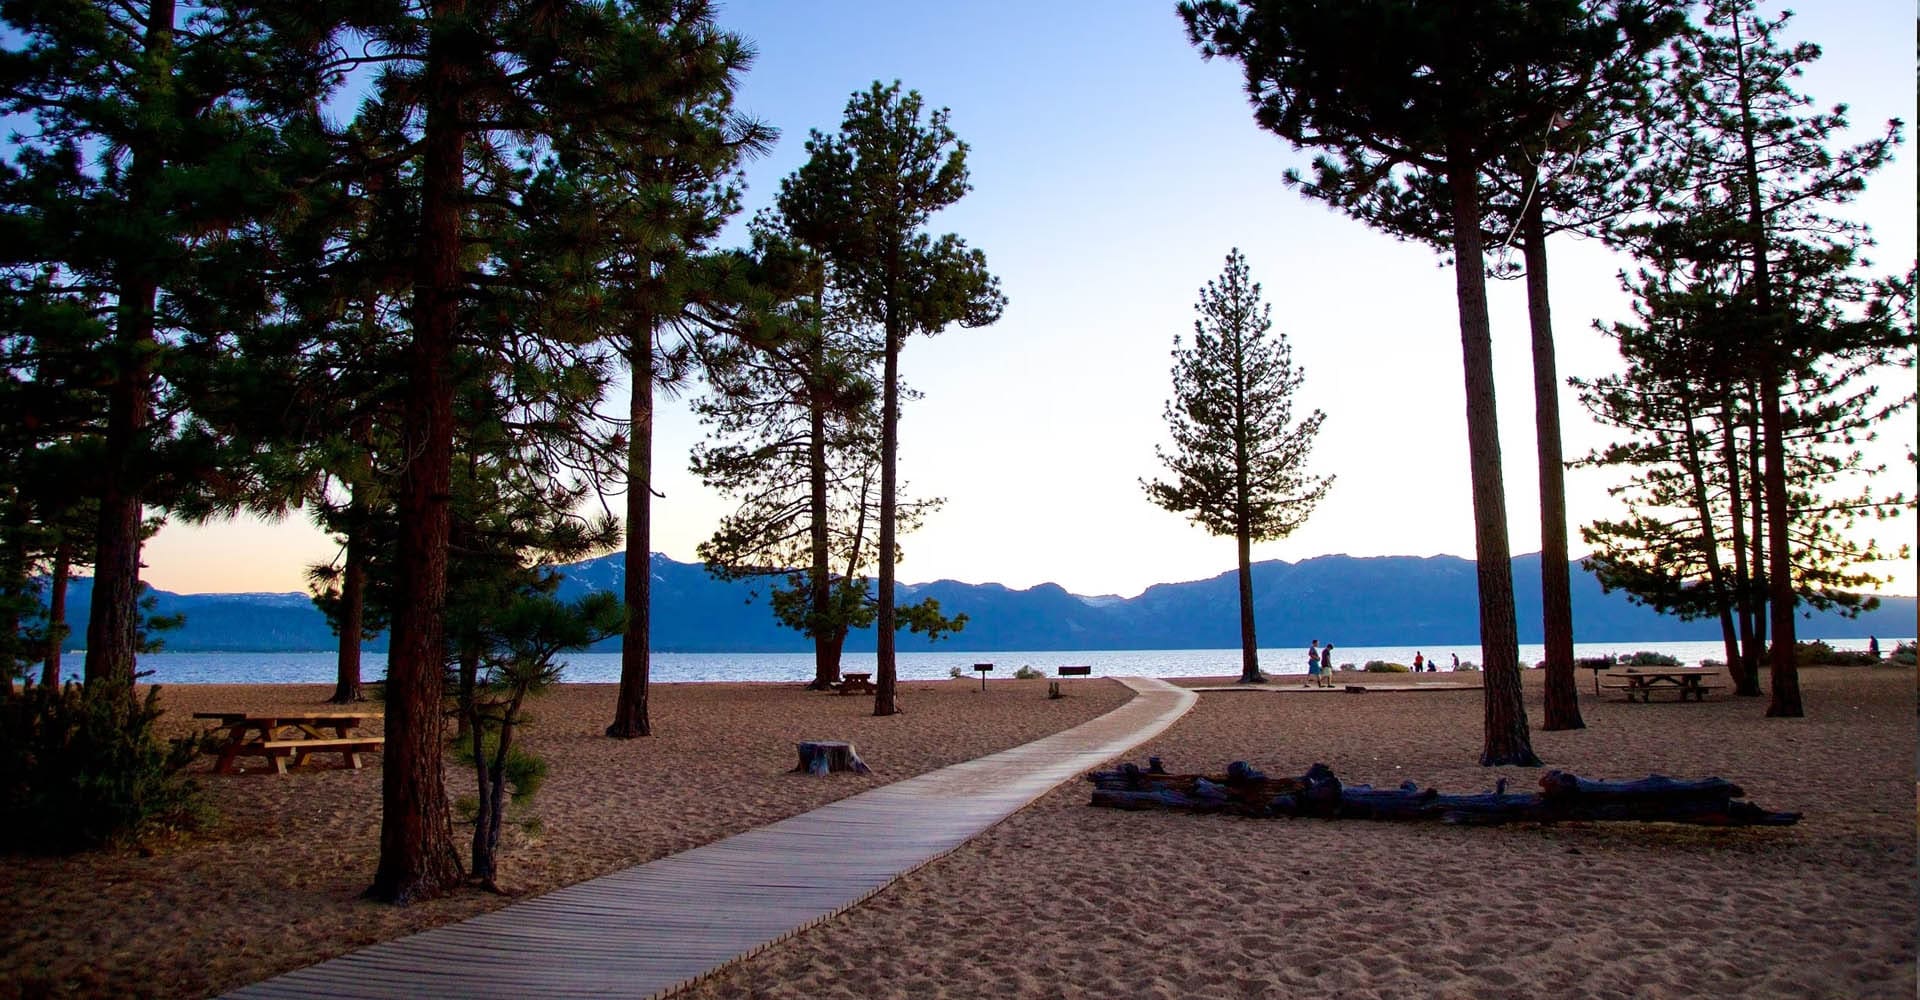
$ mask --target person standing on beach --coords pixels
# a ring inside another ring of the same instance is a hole
[[[1452,670],[1457,672],[1460,668],[1460,661],[1456,652],[1452,656]]]
[[[1424,671],[1424,657],[1420,651],[1417,651],[1413,661],[1413,672],[1418,673]]]
[[[1876,660],[1880,658],[1880,651],[1877,636],[1870,635],[1869,642],[1867,649],[1870,656]]]
[[[1308,650],[1308,672],[1309,680],[1302,685],[1307,686],[1317,683],[1321,672],[1321,656],[1318,646],[1318,639],[1313,639]]]
[[[1323,686],[1332,687],[1331,677],[1334,669],[1333,653],[1335,644],[1329,643],[1322,649],[1320,657],[1322,666],[1321,677]]]

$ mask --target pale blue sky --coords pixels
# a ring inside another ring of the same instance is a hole
[[[1240,246],[1307,375],[1301,402],[1328,412],[1313,464],[1340,481],[1312,521],[1288,539],[1255,546],[1255,559],[1351,554],[1474,555],[1453,278],[1428,248],[1393,242],[1282,187],[1281,172],[1308,159],[1252,124],[1235,63],[1201,61],[1167,1],[903,3],[898,0],[735,1],[721,6],[720,23],[751,38],[760,52],[738,104],[783,132],[774,152],[748,166],[748,213],[771,202],[780,180],[802,162],[808,129],[834,130],[850,92],[894,78],[952,112],[952,127],[970,146],[973,193],[933,222],[984,251],[1010,302],[1000,324],[908,344],[902,372],[924,395],[902,418],[901,470],[916,492],[948,500],[917,534],[905,537],[901,580],[994,581],[1021,588],[1052,580],[1077,593],[1132,595],[1151,583],[1208,577],[1232,567],[1233,545],[1149,504],[1136,481],[1156,474],[1172,336],[1190,331],[1196,292]],[[1883,271],[1904,270],[1915,256],[1914,8],[1903,3],[1846,0],[1809,5],[1791,32],[1825,47],[1801,88],[1822,104],[1846,102],[1862,136],[1899,117],[1910,142],[1851,213],[1873,225]],[[300,590],[303,564],[332,557],[330,547],[298,517],[280,525],[167,526],[147,547],[148,581],[176,591]],[[1512,551],[1539,549],[1531,385],[1523,288],[1513,281],[1490,288]],[[1591,322],[1626,317],[1614,273],[1628,262],[1593,245],[1565,239],[1551,248],[1554,304],[1561,375],[1597,375],[1617,368],[1617,355]],[[655,549],[687,561],[726,508],[685,472],[685,456],[702,431],[681,403],[665,403],[656,436]],[[1574,553],[1579,523],[1615,513],[1604,491],[1620,474],[1577,470],[1568,477]],[[1911,416],[1888,428],[1889,490],[1913,490]],[[1561,401],[1569,457],[1607,442],[1566,390]],[[1889,591],[1915,593],[1914,562],[1906,562]],[[1910,518],[1882,541],[1913,541]]]

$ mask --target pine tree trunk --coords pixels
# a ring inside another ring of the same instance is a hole
[[[72,544],[64,538],[57,543],[50,582],[48,612],[48,633],[43,665],[42,684],[49,687],[58,687],[61,682],[63,647],[69,631],[66,624],[67,594],[71,571]]]
[[[357,510],[361,505],[356,498],[349,515],[349,524],[344,571],[341,583],[336,687],[329,701],[338,705],[363,701],[361,669],[363,634],[367,546],[365,538],[364,511]]]
[[[103,461],[105,480],[99,500],[93,585],[83,675],[86,685],[124,685],[131,694],[138,646],[142,504],[138,450],[152,414],[152,370],[150,358],[155,342],[155,308],[158,286],[153,262],[136,257],[147,250],[136,243],[115,265],[118,298],[113,382],[108,390],[108,409]],[[159,139],[143,127],[129,146],[127,217],[138,221],[157,208],[149,204],[165,163]],[[142,73],[157,86],[173,77],[175,2],[158,0],[147,7]],[[140,104],[164,102],[162,94],[141,94]]]
[[[1542,604],[1546,667],[1543,730],[1554,731],[1584,728],[1575,675],[1564,474],[1560,425],[1557,369],[1550,310],[1543,198],[1531,198],[1525,217],[1526,286],[1530,320],[1540,505]]]
[[[1771,650],[1771,699],[1766,713],[1767,717],[1803,717],[1804,711],[1797,674],[1795,605],[1789,532],[1789,514],[1783,438],[1784,420],[1778,387],[1771,379],[1763,385],[1762,416],[1766,465],[1764,469],[1767,516]]]
[[[651,466],[654,375],[652,349],[653,317],[643,316],[629,342],[629,369],[631,376],[626,543],[624,594],[629,619],[622,643],[621,678],[614,719],[605,732],[608,737],[633,738],[651,735],[649,710],[651,553],[650,534]]]
[[[886,308],[887,323],[883,378],[882,447],[879,539],[877,547],[878,581],[876,628],[876,688],[874,716],[888,716],[896,713],[895,603],[896,491],[897,434],[899,411],[899,354],[901,347],[899,304],[893,301],[890,290]]]
[[[423,83],[426,112],[421,171],[421,227],[402,427],[407,456],[397,498],[399,516],[398,573],[389,658],[379,864],[369,897],[402,904],[437,897],[460,882],[461,872],[443,780],[443,639],[449,530],[453,420],[452,360],[459,299],[464,152],[463,110],[458,91],[460,68],[451,63],[450,42],[442,33],[432,33]],[[436,6],[433,16],[458,19],[465,4],[454,0]]]
[[[1743,174],[1741,180],[1746,203],[1746,241],[1752,268],[1751,281],[1753,301],[1768,328],[1759,352],[1761,417],[1764,464],[1761,492],[1766,510],[1767,558],[1771,636],[1771,698],[1767,717],[1801,717],[1804,713],[1795,664],[1796,625],[1793,615],[1795,606],[1789,526],[1791,522],[1784,453],[1784,418],[1780,395],[1789,350],[1783,321],[1774,298],[1769,247],[1772,229],[1765,205],[1758,160],[1760,140],[1740,15],[1729,20],[1738,60],[1736,81]]]
[[[1740,646],[1737,656],[1729,660],[1729,669],[1735,681],[1735,695],[1756,697],[1761,694],[1757,666],[1757,645],[1752,583],[1747,557],[1747,534],[1745,526],[1745,493],[1739,459],[1739,452],[1730,399],[1724,398],[1720,404],[1722,463],[1727,477],[1734,562],[1733,586],[1739,627]]]
[[[1706,481],[1706,463],[1702,455],[1694,425],[1697,415],[1691,396],[1683,391],[1679,397],[1683,410],[1686,464],[1696,516],[1700,525],[1702,556],[1708,570],[1708,585],[1714,601],[1716,616],[1721,626],[1724,651],[1731,669],[1739,652],[1733,614],[1734,601],[1720,560],[1717,534]]]
[[[1749,386],[1750,410],[1748,414],[1748,448],[1747,452],[1751,531],[1749,543],[1751,547],[1749,599],[1753,607],[1754,640],[1745,651],[1744,656],[1757,686],[1768,637],[1768,608],[1766,557],[1764,524],[1766,503],[1763,494],[1763,478],[1760,472],[1761,436],[1758,424],[1759,396],[1757,388]]]
[[[831,558],[829,533],[828,476],[825,403],[816,390],[809,397],[810,438],[809,445],[809,477],[810,555],[809,596],[812,614],[809,631],[813,638],[815,657],[815,676],[809,687],[815,690],[828,690],[840,680],[840,653],[846,629],[833,626]],[[824,341],[816,331],[813,346],[812,371],[819,373],[824,367]]]
[[[1240,611],[1240,624],[1243,670],[1240,683],[1264,683],[1267,679],[1259,670],[1253,601],[1253,585],[1250,561],[1250,533],[1243,518],[1237,539],[1238,584]]]
[[[1541,763],[1531,747],[1522,693],[1493,373],[1491,341],[1480,230],[1481,214],[1471,136],[1455,135],[1448,141],[1448,178],[1451,191],[1459,320],[1462,342],[1470,471],[1474,509],[1481,640],[1485,666],[1483,680],[1484,722],[1482,766],[1537,766]]]

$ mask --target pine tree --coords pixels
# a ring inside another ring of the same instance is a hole
[[[1726,256],[1730,250],[1743,259],[1742,297],[1750,303],[1756,326],[1746,345],[1750,353],[1750,376],[1757,387],[1762,445],[1761,505],[1765,514],[1767,601],[1772,647],[1769,716],[1798,717],[1804,714],[1794,661],[1795,621],[1791,491],[1788,464],[1789,419],[1781,398],[1793,373],[1823,348],[1796,337],[1793,303],[1775,275],[1787,255],[1853,254],[1865,239],[1861,228],[1823,215],[1824,207],[1846,202],[1863,189],[1867,176],[1886,162],[1899,138],[1897,121],[1879,138],[1836,152],[1827,148],[1834,131],[1845,127],[1844,105],[1824,114],[1808,112],[1809,100],[1791,89],[1801,67],[1819,56],[1819,48],[1806,42],[1788,47],[1779,39],[1788,15],[1771,20],[1759,17],[1755,0],[1714,0],[1706,4],[1701,30],[1689,34],[1678,50],[1678,71],[1671,80],[1671,104],[1684,110],[1679,138],[1673,145],[1666,223],[1650,228],[1656,234],[1684,231],[1703,256]]]
[[[921,95],[878,83],[848,101],[840,131],[832,136],[814,131],[806,145],[810,159],[781,186],[778,205],[796,239],[818,249],[832,267],[856,316],[879,326],[883,336],[877,644],[876,716],[895,713],[895,633],[897,622],[894,588],[898,525],[897,452],[901,395],[899,357],[907,337],[915,333],[936,334],[954,324],[972,328],[996,322],[1006,304],[980,250],[970,250],[952,233],[933,239],[922,230],[933,212],[956,201],[967,192],[966,147],[950,129],[945,108],[924,116]]]
[[[1142,483],[1152,501],[1167,510],[1184,514],[1211,533],[1236,538],[1242,651],[1242,684],[1266,681],[1258,666],[1250,551],[1251,542],[1283,538],[1303,524],[1334,481],[1307,473],[1306,462],[1325,415],[1318,409],[1294,421],[1292,400],[1305,375],[1293,365],[1285,333],[1268,340],[1271,307],[1261,301],[1261,286],[1252,280],[1244,257],[1237,248],[1229,253],[1221,275],[1200,291],[1192,345],[1183,349],[1175,337],[1172,399],[1164,407],[1174,449],[1155,449],[1174,480]]]
[[[1241,62],[1256,122],[1297,146],[1317,148],[1315,195],[1345,209],[1395,187],[1444,207],[1454,259],[1467,407],[1468,448],[1474,504],[1481,640],[1485,655],[1483,764],[1536,766],[1521,691],[1506,512],[1494,392],[1482,236],[1485,212],[1482,174],[1489,162],[1545,132],[1565,98],[1538,80],[1534,67],[1575,65],[1605,30],[1591,23],[1576,1],[1530,2],[1508,0],[1438,5],[1396,0],[1327,4],[1287,0],[1186,0],[1179,7],[1191,40],[1206,57],[1229,57]]]

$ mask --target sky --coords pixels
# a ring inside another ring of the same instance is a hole
[[[775,149],[746,166],[747,207],[722,244],[745,245],[744,222],[802,162],[808,130],[834,131],[851,92],[896,79],[951,113],[950,125],[967,145],[973,191],[931,222],[983,251],[1009,302],[997,325],[911,340],[902,353],[902,376],[925,397],[907,404],[901,421],[900,471],[913,496],[946,499],[918,532],[902,537],[901,581],[949,579],[1022,588],[1053,581],[1078,594],[1132,596],[1151,584],[1211,577],[1234,567],[1234,544],[1148,502],[1139,481],[1158,476],[1173,337],[1191,335],[1197,292],[1241,249],[1305,375],[1295,406],[1327,413],[1310,465],[1337,482],[1310,521],[1287,538],[1254,545],[1252,558],[1297,561],[1325,554],[1474,556],[1460,345],[1452,273],[1428,247],[1397,242],[1285,188],[1282,173],[1311,159],[1253,124],[1236,62],[1201,60],[1168,0],[979,0],[963,4],[882,0],[735,0],[719,5],[720,24],[749,38],[759,53],[736,99],[740,109],[781,130]],[[1827,0],[1798,13],[1787,35],[1824,47],[1798,88],[1822,106],[1846,102],[1857,142],[1898,117],[1907,143],[1846,214],[1873,226],[1878,272],[1904,272],[1915,258],[1914,8],[1891,0]],[[297,513],[279,524],[248,518],[202,526],[170,524],[145,546],[146,581],[171,592],[301,591],[305,566],[334,558],[337,548]],[[1522,282],[1490,283],[1497,396],[1511,552],[1540,549],[1530,353]],[[1593,323],[1629,317],[1617,275],[1631,260],[1564,236],[1550,243],[1550,278],[1560,376],[1592,377],[1619,370],[1618,353]],[[731,507],[687,472],[685,458],[705,433],[682,399],[661,401],[655,435],[654,549],[686,562]],[[1566,478],[1573,554],[1584,553],[1577,526],[1621,512],[1606,490],[1625,478],[1619,470],[1572,469]],[[1880,491],[1914,491],[1912,412],[1885,429],[1878,453],[1892,464]],[[1564,453],[1571,459],[1612,440],[1562,387]],[[1887,593],[1915,594],[1915,561],[1889,565]],[[1883,547],[1915,540],[1910,516],[1881,536]]]

